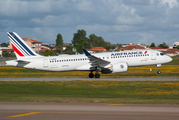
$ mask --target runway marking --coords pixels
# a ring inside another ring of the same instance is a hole
[[[124,105],[126,104],[108,104],[105,106],[117,106]]]
[[[148,115],[156,116],[160,115],[161,116],[179,116],[179,114],[177,113],[140,113],[142,112],[138,113],[132,113],[134,112],[124,113],[126,112],[122,113],[116,112],[117,113],[103,112],[33,112],[29,113],[21,114],[10,116],[6,116],[9,117],[18,117],[30,115],[42,113],[43,114],[86,114],[90,115],[90,114],[94,115],[92,114],[96,114],[100,115],[98,114],[104,115],[102,114],[107,115],[132,115],[139,116],[137,115],[150,116]],[[11,112],[20,112],[18,111],[8,111]],[[0,111],[1,112],[6,112],[4,111]]]
[[[18,117],[30,115],[42,113],[40,112],[31,112],[29,113],[21,114],[9,116],[6,117]]]

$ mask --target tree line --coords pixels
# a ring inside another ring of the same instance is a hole
[[[122,44],[111,44],[111,43],[104,40],[101,36],[97,36],[94,34],[90,34],[89,37],[86,36],[87,34],[85,30],[81,29],[82,30],[78,30],[76,34],[75,32],[73,38],[71,41],[73,45],[74,46],[71,46],[64,44],[62,35],[59,32],[56,38],[56,47],[59,48],[63,49],[63,46],[66,46],[66,48],[63,52],[59,50],[47,51],[44,52],[46,53],[41,53],[42,55],[49,56],[49,55],[52,56],[56,54],[57,53],[70,54],[74,54],[76,53],[72,50],[75,49],[77,53],[83,53],[83,48],[88,49],[90,49],[94,47],[103,47],[108,51],[110,49],[115,49],[116,47],[117,46],[122,47]],[[12,53],[4,52],[3,51],[3,56],[7,56],[5,57],[12,56],[16,56],[11,52]],[[169,47],[165,42],[162,44],[158,45],[158,47],[165,48],[169,48]],[[3,43],[2,42],[1,47],[6,47],[9,45],[5,43]],[[155,43],[151,43],[150,47],[156,47]],[[179,49],[179,46],[176,46],[177,49]]]
[[[101,36],[97,36],[94,34],[89,35],[89,37],[86,37],[87,34],[85,30],[81,29],[82,30],[78,30],[77,33],[74,33],[74,36],[72,41],[71,41],[73,45],[76,50],[76,52],[81,53],[79,54],[83,53],[83,49],[82,51],[83,48],[88,49],[90,49],[94,47],[100,47],[98,46],[106,48],[108,51],[111,47],[111,43],[110,42],[106,42]],[[63,39],[61,35],[62,34],[58,34],[57,36],[56,43],[56,47],[62,48],[63,46]],[[71,49],[72,51],[72,47],[68,47],[67,45],[67,49],[66,51],[70,52]]]
[[[86,31],[82,29],[80,30],[78,30],[77,33],[74,33],[74,37],[73,38],[72,43],[74,46],[74,47],[78,53],[83,53],[82,49],[84,48],[86,49],[90,49],[94,47],[103,47],[107,50],[112,49],[110,48],[114,49],[117,45],[121,47],[123,46],[120,44],[111,44],[110,42],[106,42],[101,36],[97,36],[94,34],[89,35],[89,37],[86,37]],[[56,46],[60,46],[59,44],[61,44],[62,45],[63,41],[61,34],[58,34],[57,37],[56,42]],[[165,42],[162,44],[158,45],[158,47],[165,48],[169,48],[169,47]],[[66,52],[69,53],[67,52],[74,53],[72,52],[71,52],[73,47],[68,47]],[[151,43],[150,47],[156,47],[155,43]],[[175,47],[178,49],[179,49],[179,46]],[[62,47],[64,46],[61,46]]]
[[[169,47],[164,41],[163,44],[159,44],[158,47],[165,48],[169,48]],[[156,47],[155,43],[151,43],[150,47]]]

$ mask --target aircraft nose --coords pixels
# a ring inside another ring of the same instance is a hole
[[[168,56],[167,59],[168,62],[171,62],[172,60],[172,58]]]

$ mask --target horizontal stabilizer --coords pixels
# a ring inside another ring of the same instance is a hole
[[[29,61],[21,60],[17,60],[16,62],[21,63],[26,63],[27,64],[31,62]]]

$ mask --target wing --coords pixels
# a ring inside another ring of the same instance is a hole
[[[104,66],[109,64],[110,62],[102,59],[90,54],[87,50],[83,49],[83,50],[85,54],[89,59],[91,64],[93,67],[100,66]]]

